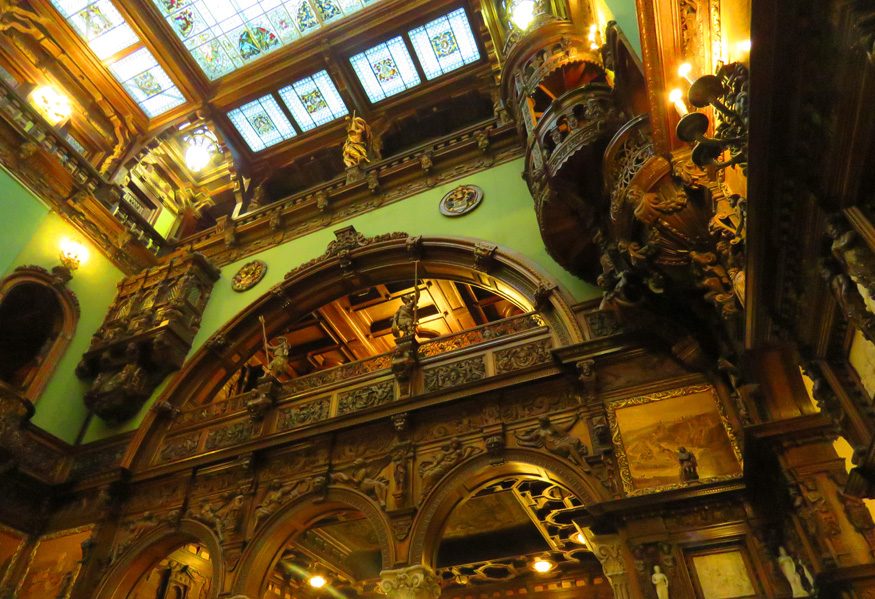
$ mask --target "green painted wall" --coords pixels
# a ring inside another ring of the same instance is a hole
[[[43,218],[48,214],[49,210],[44,205],[5,170],[0,166],[0,203],[4,208],[3,217],[0,221],[0,272],[6,272],[13,264],[20,250],[33,236]]]
[[[598,297],[600,291],[569,274],[547,254],[540,236],[530,194],[521,176],[524,160],[518,159],[454,182],[439,186],[418,195],[329,227],[226,266],[214,288],[203,317],[201,328],[193,344],[193,352],[219,328],[284,277],[289,270],[323,253],[329,242],[334,239],[333,231],[350,224],[367,236],[396,231],[405,232],[411,235],[472,237],[489,241],[521,253],[552,275],[579,301]],[[450,218],[442,216],[437,209],[440,198],[451,189],[463,183],[478,185],[484,190],[484,200],[475,211],[462,217]],[[245,293],[233,292],[229,281],[240,266],[256,257],[268,263],[267,276],[252,290]],[[145,416],[148,404],[137,416],[120,426],[110,427],[96,419],[92,421],[84,440],[89,442],[111,435],[135,429]]]
[[[639,58],[642,56],[641,49],[640,32],[638,22],[635,0],[596,0],[595,5],[596,9],[599,14],[599,23],[605,23],[611,20],[615,20],[635,50]]]
[[[54,213],[48,213],[42,219],[36,216],[32,227],[27,227],[29,234],[9,261],[8,272],[20,265],[37,265],[49,269],[58,264],[59,240],[66,237],[84,244],[88,251],[88,257],[74,274],[68,285],[80,301],[81,315],[72,340],[38,401],[33,421],[35,425],[68,442],[73,443],[87,416],[83,398],[87,386],[76,377],[74,370],[79,360],[88,347],[93,334],[99,327],[115,295],[117,282],[124,276],[119,270],[79,233]],[[33,196],[19,185],[19,195],[14,196],[22,212],[36,212],[31,204],[41,205]]]

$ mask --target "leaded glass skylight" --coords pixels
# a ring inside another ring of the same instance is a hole
[[[338,19],[357,11],[373,0],[153,0],[168,23],[210,80],[219,78]]]
[[[52,0],[52,3],[101,60],[105,59],[121,50],[139,42],[139,38],[115,7],[110,0]]]
[[[185,98],[174,84],[149,50],[144,47],[108,66],[111,72],[148,116],[153,117],[162,113],[185,102]]]
[[[228,117],[253,151],[259,151],[289,139],[295,136],[295,132],[291,124],[272,95],[267,95],[228,112]]]
[[[460,8],[448,14],[410,31],[409,36],[426,77],[430,80],[478,60],[480,56],[472,31],[464,10]]]
[[[323,70],[311,76],[300,80],[279,90],[279,94],[291,112],[295,120],[302,131],[308,131],[348,114],[347,109],[337,90],[327,72]]]
[[[350,58],[351,65],[364,88],[371,102],[377,102],[418,85],[420,81],[411,57],[402,38],[399,36],[371,48]]]
[[[107,65],[113,75],[148,117],[155,117],[185,102],[185,98],[138,36],[128,24],[110,0],[51,0],[55,7],[77,33],[86,41],[93,52],[106,64],[110,58],[128,48],[135,50],[123,58]]]

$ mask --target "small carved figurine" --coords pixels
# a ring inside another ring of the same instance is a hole
[[[699,475],[697,469],[697,461],[695,456],[692,452],[687,450],[683,447],[680,447],[677,454],[680,467],[680,477],[683,482],[690,482],[699,480]]]
[[[669,582],[667,577],[661,570],[660,566],[656,565],[653,568],[653,573],[651,577],[651,583],[654,585],[658,599],[669,599],[669,594],[668,590]]]
[[[285,336],[280,336],[276,344],[268,346],[272,355],[269,362],[268,370],[272,376],[277,377],[285,372],[288,365],[289,348],[288,341]]]

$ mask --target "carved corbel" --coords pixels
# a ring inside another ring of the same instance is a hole
[[[557,287],[555,284],[544,281],[539,281],[536,289],[533,295],[533,306],[536,311],[543,312],[550,304],[550,299]]]
[[[330,205],[330,201],[329,196],[326,190],[319,190],[315,195],[316,206],[321,213],[324,213],[328,211]]]
[[[865,302],[857,286],[851,278],[841,270],[834,260],[821,260],[820,271],[822,278],[828,283],[830,291],[841,309],[844,317],[864,335],[870,342],[875,343],[875,315],[869,312]]]
[[[226,215],[216,218],[216,232],[222,234],[225,245],[228,249],[236,246],[238,242],[238,238],[235,223]]]
[[[875,299],[875,255],[865,243],[861,243],[857,234],[849,225],[842,214],[838,213],[828,219],[826,225],[826,233],[831,241],[830,252],[845,273],[865,290],[869,297]]]
[[[409,260],[413,261],[417,261],[422,259],[424,245],[422,236],[414,236],[412,237],[408,237],[405,244]]]
[[[283,225],[283,218],[282,209],[277,209],[272,212],[269,221],[269,226],[270,230],[274,231],[278,231],[282,229]]]
[[[406,433],[409,429],[409,416],[408,412],[401,412],[401,413],[392,414],[391,418],[394,430],[400,435]]]
[[[490,459],[490,463],[495,466],[503,464],[505,460],[504,455],[506,447],[506,441],[504,427],[503,423],[483,428],[483,439],[487,454]]]
[[[497,245],[484,242],[476,242],[474,249],[474,261],[473,268],[478,271],[488,273],[495,265],[495,254],[497,250]]]
[[[281,387],[278,381],[273,376],[268,376],[259,380],[258,384],[250,398],[246,400],[245,405],[250,418],[254,422],[258,422],[262,421],[268,412],[275,406]]]
[[[152,408],[156,415],[160,417],[172,420],[176,418],[181,414],[181,410],[165,400],[162,400],[155,403]]]
[[[366,180],[367,185],[370,192],[375,195],[379,193],[380,184],[378,174],[376,169],[372,169],[367,173]]]

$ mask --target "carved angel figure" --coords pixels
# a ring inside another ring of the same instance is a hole
[[[382,463],[368,465],[363,458],[358,458],[353,463],[350,472],[337,472],[332,474],[332,479],[337,482],[355,487],[375,498],[381,507],[386,508],[389,484],[389,480],[379,474],[383,467]]]
[[[344,163],[347,168],[352,168],[357,166],[363,162],[370,162],[368,155],[368,151],[371,141],[371,129],[364,119],[353,115],[349,120],[346,131],[347,137],[343,146],[343,159]]]
[[[324,480],[322,476],[317,476],[307,479],[299,480],[284,484],[275,481],[270,484],[267,491],[255,510],[255,521],[254,528],[257,529],[262,521],[274,513],[279,506],[292,500],[319,487]]]
[[[203,505],[200,510],[192,514],[194,518],[214,527],[220,541],[224,541],[226,533],[236,531],[239,525],[239,517],[245,498],[242,494],[232,496],[219,505],[208,502]]]
[[[419,472],[423,482],[423,488],[428,489],[433,485],[454,466],[474,454],[480,452],[479,448],[471,447],[463,447],[462,443],[457,439],[452,439],[450,442],[442,446],[440,452],[430,460],[422,462],[419,467]]]
[[[588,470],[588,465],[584,458],[588,451],[585,445],[578,439],[569,434],[570,431],[577,422],[577,417],[564,430],[560,430],[552,424],[549,417],[543,416],[539,418],[538,425],[526,431],[515,433],[519,445],[523,447],[545,449],[554,454],[569,460],[583,469]]]

